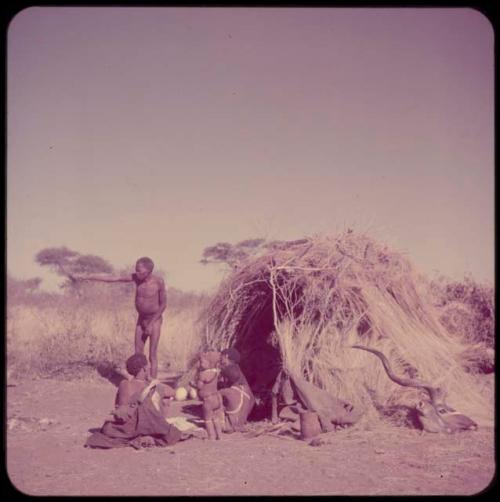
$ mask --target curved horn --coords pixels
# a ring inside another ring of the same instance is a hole
[[[438,387],[434,387],[427,383],[415,379],[403,378],[396,376],[391,368],[388,360],[384,354],[377,350],[358,345],[352,345],[351,348],[361,349],[372,353],[380,359],[389,378],[394,382],[402,386],[418,388],[424,389],[428,394],[432,404],[446,407],[448,406],[444,403],[445,391]]]

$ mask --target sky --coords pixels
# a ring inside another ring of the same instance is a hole
[[[222,276],[222,267],[198,263],[205,247],[221,241],[235,243],[248,238],[295,239],[318,234],[335,234],[349,228],[366,233],[406,254],[418,270],[432,277],[438,273],[459,280],[467,274],[479,281],[493,284],[494,266],[494,33],[488,20],[475,9],[401,8],[218,8],[32,7],[18,13],[8,28],[7,46],[7,270],[16,278],[42,277],[45,289],[54,289],[58,278],[35,263],[34,254],[46,247],[66,246],[81,253],[100,255],[117,268],[132,267],[138,257],[148,255],[166,275],[168,285],[187,291],[214,291]]]

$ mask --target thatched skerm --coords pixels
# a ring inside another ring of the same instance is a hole
[[[461,341],[450,336],[438,321],[438,316],[409,261],[400,253],[393,251],[366,235],[348,231],[338,236],[323,236],[269,245],[260,255],[247,258],[225,279],[207,310],[206,345],[220,350],[233,345],[242,353],[241,365],[257,397],[267,397],[281,366],[321,388],[366,410],[365,417],[374,419],[395,410],[412,406],[422,397],[417,389],[396,386],[387,376],[379,360],[370,353],[350,348],[355,343],[381,350],[391,362],[394,372],[402,376],[422,379],[445,388],[449,396],[449,404],[478,421],[491,420],[491,396],[482,394],[484,387],[479,384],[477,377],[466,373],[460,365],[460,355],[466,348]]]

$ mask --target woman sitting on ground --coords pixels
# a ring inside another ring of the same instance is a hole
[[[148,360],[144,354],[139,353],[133,355],[127,359],[126,364],[127,371],[133,378],[129,380],[123,380],[119,385],[115,399],[115,410],[113,413],[114,418],[119,417],[121,408],[137,398],[148,387],[155,389],[152,399],[154,406],[161,412],[164,417],[167,417],[168,410],[171,398],[175,395],[175,390],[165,383],[161,383],[157,380],[150,380]]]
[[[133,378],[120,383],[115,399],[115,408],[106,419],[102,427],[87,439],[85,446],[95,448],[110,448],[128,446],[141,447],[145,445],[150,446],[161,446],[172,445],[183,438],[180,430],[165,420],[169,406],[170,398],[176,393],[171,387],[156,380],[150,380],[148,362],[144,354],[135,354],[128,359],[126,363],[127,370]]]
[[[223,398],[225,406],[225,412],[233,429],[226,432],[242,431],[249,415],[255,403],[255,398],[239,365],[240,359],[240,355],[238,351],[233,348],[222,350],[221,357],[221,387],[219,391]]]

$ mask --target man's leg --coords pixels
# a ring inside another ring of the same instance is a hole
[[[144,335],[144,332],[142,327],[140,323],[137,323],[136,327],[135,336],[135,353],[144,353],[144,350],[146,338]]]
[[[161,328],[162,320],[158,319],[153,325],[151,330],[149,351],[149,355],[151,371],[151,375],[152,379],[157,378],[158,366],[157,352],[159,340],[161,332]]]

